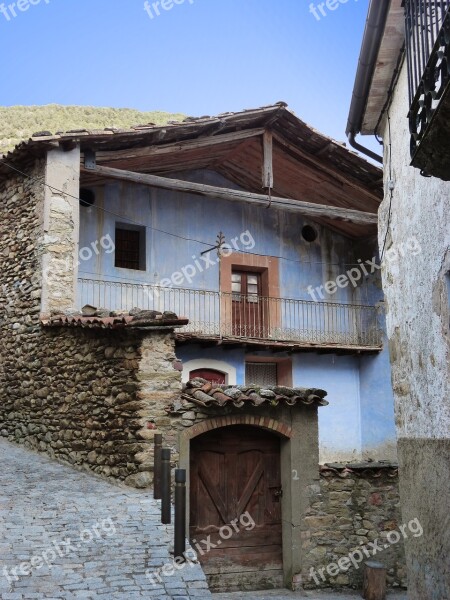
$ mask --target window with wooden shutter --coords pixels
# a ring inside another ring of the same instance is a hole
[[[117,223],[115,231],[115,267],[137,270],[145,270],[145,228],[141,227],[131,227]]]

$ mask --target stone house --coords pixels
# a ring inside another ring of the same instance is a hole
[[[243,540],[235,538],[202,560],[214,588],[292,586],[360,585],[360,570],[328,571],[326,567],[358,546],[388,535],[397,525],[396,450],[388,355],[384,340],[383,299],[377,266],[376,215],[382,196],[382,171],[305,124],[280,103],[273,106],[158,126],[148,125],[125,130],[41,132],[0,160],[0,212],[1,299],[0,435],[94,473],[143,488],[152,483],[154,432],[162,432],[176,463],[189,470],[190,534],[196,538],[230,520],[237,510],[254,514],[258,527]],[[402,550],[400,543],[385,550],[390,584],[403,583]],[[316,582],[313,570],[323,568]]]
[[[423,527],[423,536],[406,540],[407,568],[409,596],[412,600],[423,600],[448,597],[450,586],[449,554],[450,544],[447,503],[441,500],[449,497],[450,417],[450,226],[450,2],[428,2],[413,0],[371,1],[348,126],[351,141],[357,133],[380,136],[384,146],[384,198],[379,211],[379,244],[387,256],[393,246],[400,243],[414,232],[422,250],[419,254],[405,253],[395,266],[384,261],[382,272],[395,404],[400,473],[401,508],[403,523],[418,517]]]

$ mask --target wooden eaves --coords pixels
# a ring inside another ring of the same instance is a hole
[[[90,168],[83,167],[82,172],[91,173],[108,178],[131,182],[169,190],[174,190],[209,197],[213,197],[230,201],[245,202],[258,206],[270,206],[274,209],[297,213],[314,218],[325,218],[335,220],[339,220],[366,225],[377,223],[377,215],[355,210],[336,207],[328,205],[321,205],[304,201],[248,192],[234,189],[214,186],[165,177],[109,167],[96,165]]]

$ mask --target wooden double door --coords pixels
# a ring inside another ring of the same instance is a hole
[[[280,456],[280,440],[275,436],[258,428],[243,426],[233,426],[212,431],[193,440],[191,444],[190,520],[190,540],[197,552],[212,589],[218,591],[231,591],[237,589],[263,589],[283,586]]]
[[[263,296],[262,276],[260,272],[238,271],[232,271],[232,335],[242,337],[259,338],[259,339],[267,337],[268,333],[269,317],[269,310],[268,299]]]

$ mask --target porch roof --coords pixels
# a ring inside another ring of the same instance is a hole
[[[307,406],[326,406],[330,403],[324,399],[327,394],[325,390],[313,388],[292,388],[281,386],[270,386],[266,387],[229,385],[214,384],[201,378],[194,378],[186,383],[183,389],[182,398],[201,407],[222,407],[230,405],[239,408],[251,406],[256,407],[263,405],[276,406],[283,404],[290,406],[301,404]]]
[[[81,313],[75,314],[53,314],[49,316],[41,315],[41,322],[44,327],[54,327],[104,329],[140,328],[153,329],[174,329],[188,324],[189,320],[185,317],[179,317],[174,313],[168,312],[162,313],[155,311],[136,310],[134,311],[120,313],[112,311],[95,311],[93,315],[86,316]]]

